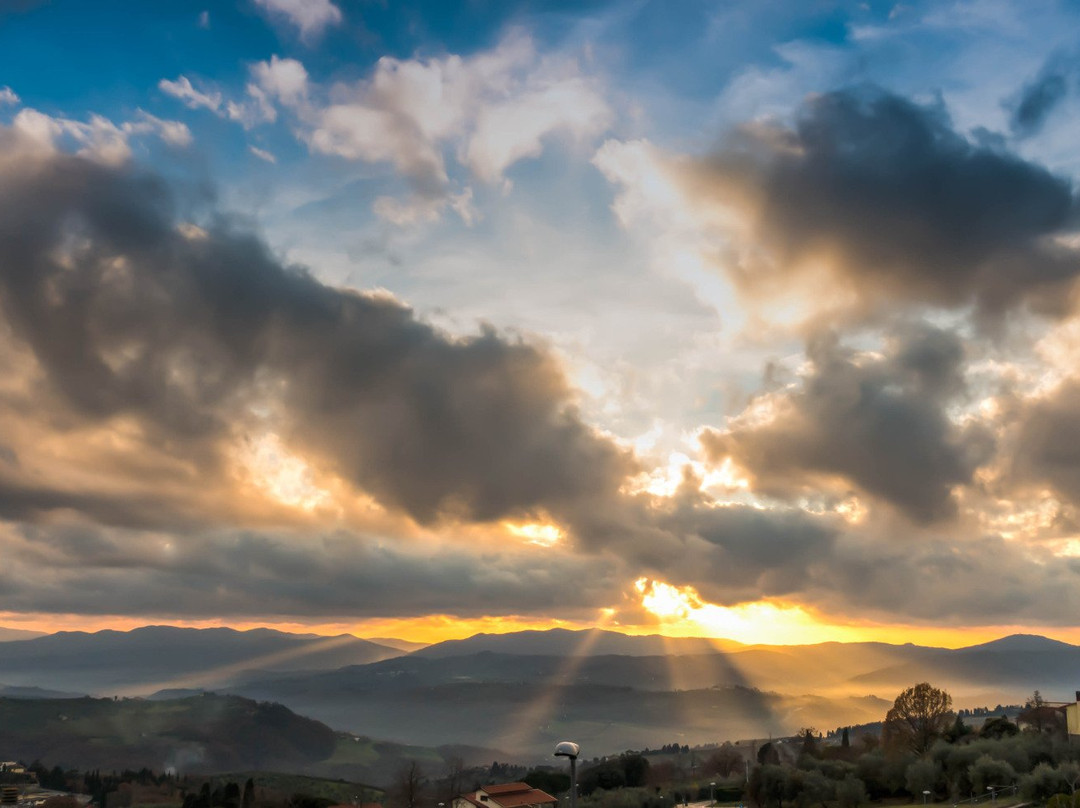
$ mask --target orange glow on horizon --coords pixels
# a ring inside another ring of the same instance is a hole
[[[285,632],[329,636],[348,634],[364,638],[384,637],[424,643],[466,638],[479,633],[499,634],[527,630],[603,628],[631,635],[659,635],[671,637],[701,637],[750,644],[798,645],[825,642],[877,642],[957,648],[986,642],[1015,633],[1037,634],[1080,645],[1080,627],[1001,625],[962,627],[876,623],[872,621],[844,620],[820,614],[807,607],[791,603],[763,601],[724,608],[698,600],[707,610],[705,615],[655,615],[656,623],[624,624],[612,619],[618,610],[600,609],[596,618],[575,620],[522,616],[489,616],[463,618],[447,615],[359,620],[302,621],[281,619],[180,619],[169,616],[87,616],[0,612],[0,627],[42,632],[119,630],[124,631],[148,625],[166,625],[194,628],[226,627],[241,630],[267,628]],[[720,614],[711,610],[722,610],[730,621],[745,620],[745,631],[738,636],[728,636],[708,628],[706,616]],[[769,621],[777,622],[778,629],[768,625]],[[753,624],[751,618],[767,622]]]

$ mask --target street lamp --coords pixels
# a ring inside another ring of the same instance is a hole
[[[931,793],[929,790],[923,790],[924,805],[927,804],[928,798]]]
[[[580,748],[578,744],[568,741],[564,741],[557,744],[554,752],[554,756],[568,757],[570,761],[571,775],[570,808],[576,808],[576,793],[577,789],[576,768],[576,761],[580,753]]]
[[[710,782],[710,804],[715,805],[714,791],[716,784],[715,782]]]

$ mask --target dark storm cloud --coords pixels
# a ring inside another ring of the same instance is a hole
[[[465,519],[490,520],[539,508],[566,511],[587,498],[610,496],[633,466],[630,457],[583,425],[570,403],[570,392],[555,361],[535,347],[488,332],[454,340],[423,323],[398,302],[325,287],[301,269],[283,266],[259,239],[218,220],[204,234],[179,232],[175,200],[161,181],[129,168],[108,167],[77,156],[36,156],[7,162],[0,188],[0,306],[14,339],[28,345],[44,373],[43,394],[63,404],[68,417],[97,422],[120,416],[136,420],[151,442],[197,462],[200,472],[212,474],[220,462],[222,441],[258,405],[279,409],[287,438],[391,507],[430,522],[446,511]],[[47,507],[42,494],[26,507]]]
[[[1080,273],[1080,252],[1047,241],[1075,224],[1076,204],[1070,182],[1003,150],[975,144],[956,132],[941,105],[923,106],[871,86],[814,96],[803,105],[793,129],[770,126],[743,129],[722,151],[691,166],[696,175],[687,180],[705,196],[740,209],[749,223],[745,241],[728,260],[747,287],[766,285],[819,260],[828,263],[839,284],[851,285],[864,301],[905,300],[955,308],[975,301],[986,319],[1025,301],[1046,311],[1059,312],[1066,304],[1060,290]]]
[[[860,356],[842,347],[831,334],[814,339],[806,350],[812,367],[799,390],[775,396],[779,414],[767,423],[734,426],[729,432],[706,431],[701,437],[709,459],[716,464],[729,457],[752,476],[755,490],[781,496],[818,489],[832,477],[840,477],[859,491],[893,505],[917,522],[927,523],[950,516],[956,511],[951,488],[970,483],[976,466],[989,458],[993,442],[988,432],[975,427],[960,429],[949,421],[944,408],[963,387],[961,372],[964,353],[959,339],[950,332],[923,326],[911,329],[893,340],[884,358]]]

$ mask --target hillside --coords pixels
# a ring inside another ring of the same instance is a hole
[[[39,700],[0,698],[0,715],[5,759],[40,760],[50,766],[114,769],[147,767],[159,771],[172,767],[181,772],[211,772],[248,769],[297,771],[333,756],[338,742],[337,735],[323,723],[297,715],[282,705],[254,702],[240,697],[209,694],[193,698],[154,702],[137,699],[59,699]]]
[[[149,626],[129,631],[63,632],[35,638],[0,643],[0,680],[11,686],[32,686],[102,695],[137,695],[167,688],[202,687],[223,683],[243,671],[284,671],[333,670],[344,666],[374,662],[402,655],[402,651],[347,635],[332,637],[292,634],[265,629],[241,631],[226,628],[194,629],[165,626]]]

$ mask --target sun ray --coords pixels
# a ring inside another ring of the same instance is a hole
[[[534,744],[544,735],[551,719],[560,708],[559,701],[565,686],[574,682],[581,667],[602,635],[604,628],[612,619],[612,612],[606,609],[601,611],[596,627],[580,632],[580,640],[571,654],[562,661],[556,670],[539,689],[536,697],[523,708],[508,725],[510,729],[497,739],[496,748],[511,750],[525,749]]]

